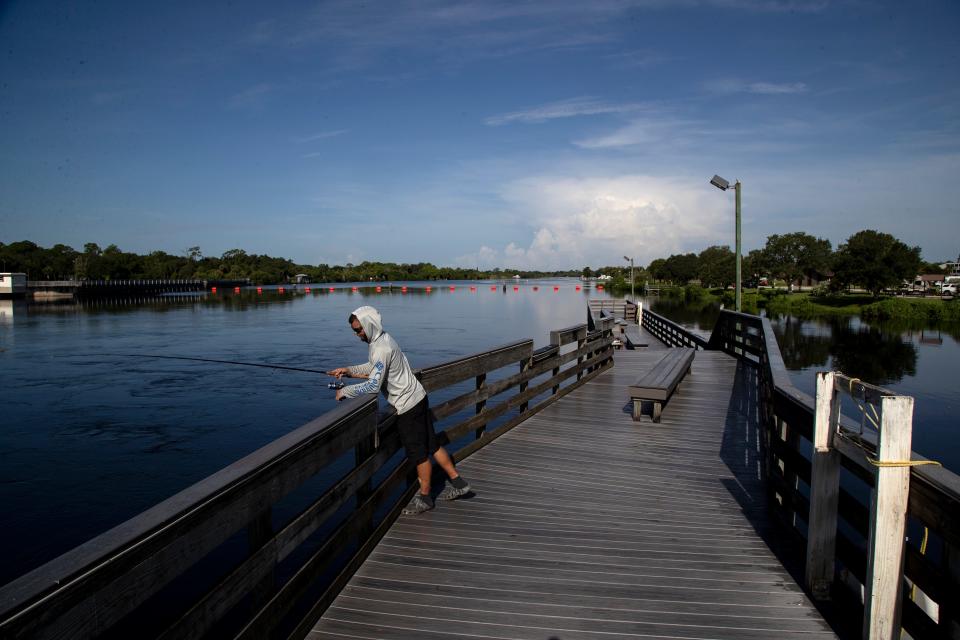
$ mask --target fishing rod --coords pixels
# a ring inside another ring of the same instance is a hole
[[[145,358],[166,359],[190,361],[214,363],[266,368],[331,375],[329,371],[279,365],[268,364],[195,357],[163,355],[157,354],[134,354],[112,353],[99,354],[99,355],[109,357],[130,357]],[[339,389],[345,385],[338,380],[327,385],[332,389]]]
[[[329,375],[327,371],[296,367],[258,363],[214,359],[194,357],[162,355],[154,354],[134,354],[106,353],[99,355],[111,357],[137,357],[205,362],[246,366],[278,369]]]

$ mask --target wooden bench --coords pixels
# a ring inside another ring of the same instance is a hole
[[[662,406],[674,392],[685,375],[690,371],[696,350],[687,348],[671,348],[663,358],[647,373],[629,387],[630,396],[633,402],[633,420],[639,421],[641,417],[641,407],[643,401],[653,401],[652,418],[653,422],[659,422]]]

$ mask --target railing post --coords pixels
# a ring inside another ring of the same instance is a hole
[[[247,524],[247,537],[250,557],[273,537],[272,516],[272,507],[268,507]],[[276,589],[276,581],[275,574],[276,562],[256,585],[250,590],[250,610],[255,611],[273,596]]]
[[[377,413],[373,412],[367,420],[356,426],[360,429],[366,429],[370,431],[369,435],[362,437],[354,447],[355,459],[354,468],[358,467],[376,452],[378,444],[378,431],[379,427]],[[355,509],[359,509],[369,498],[373,494],[372,479],[368,480],[356,488],[356,494]],[[365,540],[373,531],[372,515],[362,523],[358,536],[360,540]]]
[[[865,588],[863,639],[868,640],[893,640],[900,637],[900,610],[903,575],[904,541],[910,474],[910,466],[885,466],[884,463],[910,461],[911,455],[913,398],[908,396],[883,396],[881,400],[881,417],[878,440],[876,481],[871,499],[867,573]]]
[[[583,377],[583,372],[581,366],[586,356],[582,355],[577,358],[577,379],[578,381]],[[586,343],[586,331],[580,331],[581,337],[578,337],[577,343],[577,350],[580,351]],[[559,373],[559,367],[553,371],[555,376]],[[553,394],[557,393],[559,387],[554,387]]]
[[[816,398],[810,492],[810,500],[806,557],[806,585],[816,600],[828,600],[833,582],[839,494],[840,461],[838,452],[832,446],[832,438],[838,424],[840,409],[840,397],[835,391],[835,374],[831,372],[819,372],[817,376]]]
[[[481,373],[476,378],[476,389],[478,393],[482,392],[486,387],[486,373]],[[481,400],[475,404],[475,413],[478,415],[483,412],[486,404],[486,400]],[[485,424],[478,427],[475,431],[475,439],[481,439],[485,430],[486,426]]]
[[[532,357],[519,361],[521,373],[524,373],[529,370],[532,365]],[[525,380],[519,384],[519,395],[525,392],[528,386],[528,381]],[[520,412],[521,414],[527,411],[529,402],[523,402],[520,406]]]

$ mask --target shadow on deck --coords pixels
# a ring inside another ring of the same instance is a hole
[[[798,586],[796,569],[781,562],[795,553],[769,524],[762,476],[753,372],[722,352],[699,351],[691,374],[665,408],[661,423],[634,422],[625,408],[626,386],[659,359],[662,346],[653,337],[640,336],[651,348],[616,352],[616,366],[476,453],[458,466],[478,492],[473,499],[439,504],[436,510],[420,516],[400,518],[315,626],[311,638],[553,638],[567,640],[602,637],[748,638],[834,638],[836,633]]]

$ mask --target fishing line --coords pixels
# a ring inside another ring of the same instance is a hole
[[[106,353],[87,356],[72,356],[75,357],[127,357],[146,358],[167,359],[191,361],[215,363],[286,370],[321,374],[329,375],[327,371],[296,367],[258,363],[194,357],[164,355],[152,354],[135,354]]]

